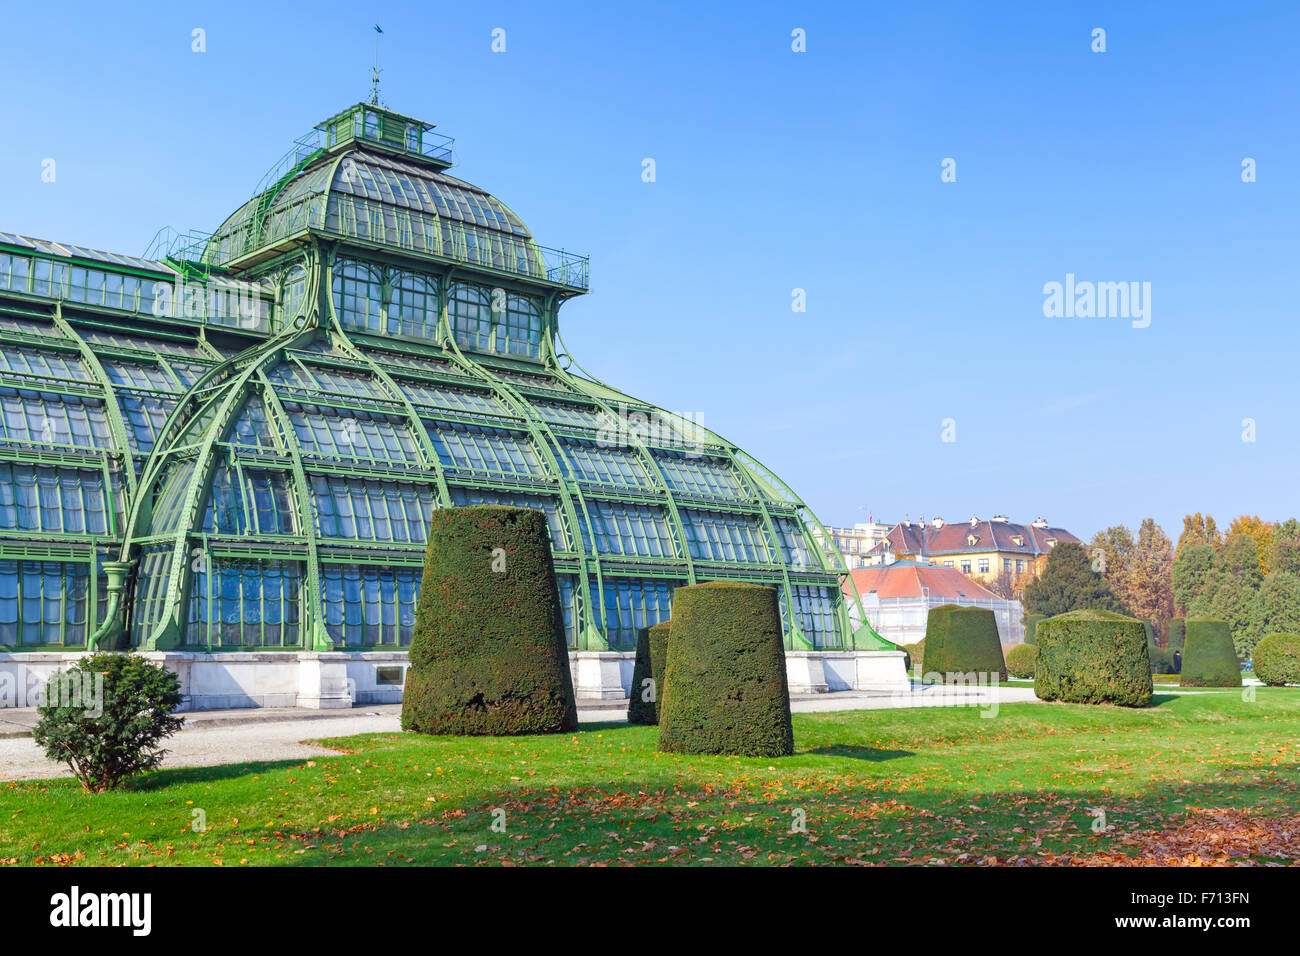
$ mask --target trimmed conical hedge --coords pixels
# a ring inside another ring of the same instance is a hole
[[[1182,658],[1180,686],[1193,687],[1238,687],[1242,684],[1240,667],[1232,640],[1229,626],[1226,622],[1205,618],[1188,618],[1186,622],[1185,643]]]
[[[546,520],[542,512],[524,508],[486,505],[437,510],[433,513],[405,686],[401,722],[403,729],[429,734],[510,735],[571,731],[577,728],[576,708]]]
[[[638,630],[638,640],[629,701],[628,722],[634,724],[658,724],[658,702],[663,698],[664,674],[670,626],[670,622],[665,621],[648,628]],[[648,679],[652,684],[646,685]]]
[[[710,582],[675,589],[668,642],[663,692],[660,698],[658,750],[667,752],[777,757],[793,753],[793,738],[780,613],[775,588],[736,582]]]
[[[1133,707],[1146,706],[1152,701],[1153,691],[1145,621],[1114,612],[1101,610],[1077,610],[1040,621],[1036,630],[1038,654],[1035,664],[1035,695],[1041,699],[1094,704],[1107,703]]]
[[[967,674],[996,675],[1005,682],[1007,671],[993,610],[948,604],[929,609],[924,644],[922,676],[938,675],[941,680],[961,682]]]

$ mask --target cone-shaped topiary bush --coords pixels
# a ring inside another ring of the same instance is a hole
[[[1288,684],[1300,684],[1300,635],[1288,633],[1275,633],[1266,636],[1259,641],[1254,650],[1253,661],[1255,675],[1265,684],[1271,686],[1282,686]]]
[[[429,734],[510,735],[571,731],[577,728],[576,708],[545,515],[540,511],[514,507],[486,505],[444,509],[433,512],[406,678],[401,722],[403,729]]]
[[[1002,681],[1008,677],[993,610],[948,604],[929,609],[924,646],[922,672],[926,679],[937,674],[939,679],[949,682],[965,682],[967,674],[996,675]]]
[[[1030,679],[1034,677],[1037,652],[1036,645],[1023,643],[1010,647],[1005,656],[1007,669],[1009,676],[1021,679]]]
[[[1231,637],[1229,625],[1223,621],[1204,618],[1188,618],[1186,622],[1185,643],[1182,659],[1180,686],[1193,687],[1241,687],[1241,676],[1240,667]]]
[[[664,683],[664,673],[670,622],[665,621],[648,628],[638,630],[638,641],[629,699],[628,722],[634,724],[658,724],[658,702],[662,699]]]
[[[1092,704],[1107,703],[1133,707],[1147,706],[1152,700],[1153,690],[1144,621],[1111,611],[1097,610],[1077,610],[1040,621],[1036,630],[1038,654],[1035,669],[1035,693],[1040,699]]]
[[[747,755],[772,757],[793,754],[793,738],[780,613],[774,588],[742,583],[717,581],[677,588],[674,595],[663,691],[660,700],[658,749],[664,752]]]

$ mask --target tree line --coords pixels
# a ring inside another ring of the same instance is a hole
[[[1221,533],[1212,515],[1187,515],[1176,545],[1153,518],[1142,521],[1136,534],[1122,524],[1097,532],[1086,546],[1072,543],[1057,545],[1050,554],[1044,573],[1025,587],[1023,598],[1026,614],[1053,615],[1086,608],[1117,611],[1150,622],[1159,647],[1167,646],[1169,621],[1176,616],[1216,618],[1228,622],[1240,660],[1250,660],[1259,638],[1274,632],[1300,632],[1300,522],[1293,518],[1271,524],[1256,516],[1240,515]]]

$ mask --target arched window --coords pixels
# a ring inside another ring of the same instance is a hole
[[[374,332],[382,332],[383,278],[381,270],[352,260],[339,260],[333,267],[333,297],[335,310],[341,324],[345,327]]]
[[[496,351],[511,354],[538,357],[542,332],[542,320],[540,302],[532,297],[512,294],[507,297],[503,328],[499,328],[496,343]]]
[[[492,324],[492,315],[489,289],[464,283],[454,283],[449,287],[448,306],[456,340],[459,345],[485,351],[489,349]]]
[[[389,300],[387,304],[388,334],[429,339],[435,339],[438,319],[438,294],[437,281],[433,278],[406,272],[395,272],[390,277]]]
[[[281,326],[286,325],[302,314],[305,310],[307,283],[307,271],[302,265],[296,265],[286,272],[283,277],[281,290],[280,313],[279,317]]]

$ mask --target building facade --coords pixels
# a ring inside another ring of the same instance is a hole
[[[829,526],[811,529],[814,537],[830,560],[834,561],[836,554],[841,556],[849,569],[865,567],[869,565],[869,557],[873,548],[886,538],[892,526],[888,524],[875,522],[857,523],[852,528]]]
[[[973,517],[962,523],[947,523],[941,518],[918,522],[906,521],[893,527],[882,542],[874,547],[869,556],[869,564],[889,564],[903,560],[921,560],[954,570],[983,585],[996,587],[1002,592],[1019,596],[1028,580],[1041,573],[1054,544],[1081,540],[1065,529],[1051,526],[1041,516],[1029,524],[1015,524],[999,514],[988,520]]]
[[[541,509],[549,521],[566,631],[580,693],[611,697],[626,690],[637,628],[668,618],[675,586],[721,577],[775,586],[791,651],[892,656],[891,645],[850,619],[836,560],[812,538],[817,519],[782,481],[742,450],[686,419],[650,406],[582,372],[563,347],[557,323],[562,304],[588,289],[588,259],[541,246],[511,209],[484,190],[449,175],[453,143],[421,121],[370,103],[346,109],[301,138],[243,205],[212,234],[165,238],[143,259],[0,233],[0,683],[11,682],[8,703],[22,703],[67,652],[129,648],[159,655],[182,673],[191,707],[260,704],[323,706],[397,698],[418,597],[427,525],[433,508],[504,502]]]

